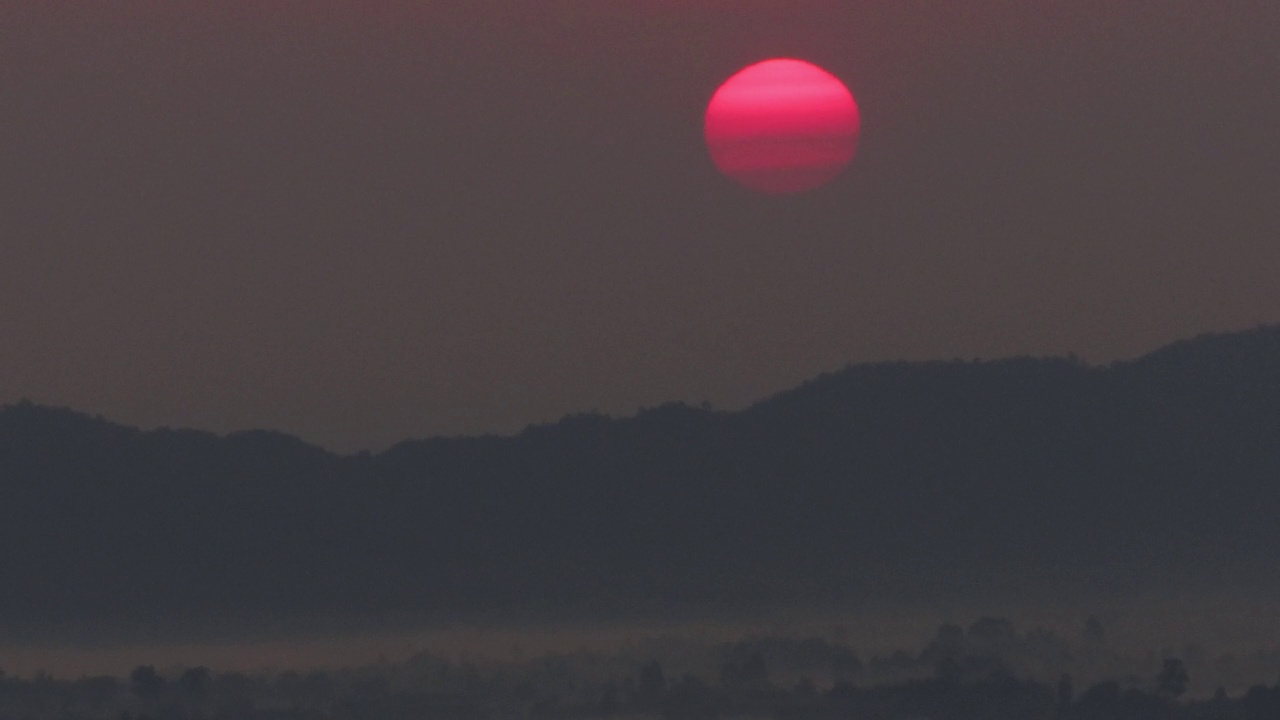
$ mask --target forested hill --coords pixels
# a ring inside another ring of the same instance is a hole
[[[257,431],[221,437],[187,430],[141,431],[69,411],[24,403],[0,408],[0,626],[121,617],[299,615],[342,617],[397,612],[437,616],[484,611],[645,612],[680,605],[842,601],[899,588],[940,585],[957,594],[998,568],[1038,569],[1037,577],[1134,578],[1153,568],[1242,565],[1280,554],[1280,327],[1180,342],[1132,362],[1095,368],[1067,358],[854,365],[732,413],[670,404],[623,419],[581,414],[510,437],[442,438],[404,442],[378,455],[336,456],[285,435]]]

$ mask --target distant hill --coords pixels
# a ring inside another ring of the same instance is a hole
[[[441,438],[404,442],[378,455],[336,456],[285,435],[255,431],[222,437],[188,430],[141,431],[67,410],[22,403],[0,409],[0,625],[9,629],[126,619],[308,616],[350,618],[399,613],[427,618],[522,612],[583,613],[657,612],[668,606],[753,607],[773,603],[836,602],[894,592],[968,592],[1002,569],[1032,588],[1066,582],[1131,583],[1182,569],[1280,566],[1280,326],[1179,342],[1134,361],[1099,368],[1062,358],[855,365],[823,376],[736,413],[669,404],[622,419],[580,414],[509,437]]]

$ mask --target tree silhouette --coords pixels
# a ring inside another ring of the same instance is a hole
[[[207,695],[211,680],[211,674],[209,668],[202,666],[186,669],[175,683],[183,696],[188,702],[199,703],[203,701]]]
[[[769,674],[765,661],[759,653],[753,653],[739,670],[739,676],[742,682],[750,687],[759,687],[767,685]]]
[[[158,674],[155,668],[149,665],[137,666],[130,674],[130,684],[132,692],[142,700],[154,700],[162,694],[166,683],[164,678]]]
[[[1175,699],[1182,696],[1187,690],[1190,679],[1189,675],[1182,660],[1177,658],[1168,658],[1163,661],[1162,669],[1156,678],[1157,692],[1164,697]]]
[[[1070,705],[1074,698],[1074,683],[1071,674],[1063,674],[1057,683],[1056,694],[1059,707],[1064,708]]]
[[[666,680],[661,663],[657,660],[652,660],[641,668],[639,676],[639,690],[642,700],[651,703],[660,700],[666,690]]]

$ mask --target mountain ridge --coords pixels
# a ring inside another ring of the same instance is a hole
[[[1278,565],[1280,447],[1280,326],[1203,336],[1125,362],[1093,367],[1070,357],[851,365],[731,413],[670,402],[623,419],[580,413],[512,435],[410,440],[376,454],[337,455],[282,433],[251,431],[222,436],[191,430],[139,430],[83,414],[25,402],[0,408],[0,571],[11,591],[0,596],[0,625],[54,626],[77,618],[104,621],[159,615],[219,616],[513,613],[532,608],[603,615],[642,608],[756,606],[777,602],[846,602],[883,593],[976,593],[993,573],[1047,588],[1067,577],[1100,587],[1204,568]]]
[[[296,442],[335,457],[380,455],[405,444],[508,438],[566,423],[580,422],[584,420],[626,421],[654,411],[673,408],[724,415],[748,413],[847,374],[871,370],[966,366],[1002,366],[1032,362],[1061,364],[1088,371],[1125,370],[1145,368],[1174,361],[1219,367],[1224,359],[1238,362],[1251,356],[1248,350],[1263,350],[1280,357],[1280,324],[1257,326],[1250,330],[1231,332],[1206,332],[1187,339],[1175,341],[1132,359],[1118,360],[1103,364],[1090,364],[1070,354],[1065,356],[1013,356],[1004,358],[932,360],[915,361],[891,360],[847,364],[839,370],[823,372],[791,388],[768,395],[739,410],[714,410],[707,406],[695,406],[682,401],[669,401],[654,407],[642,407],[632,416],[616,416],[590,411],[573,412],[555,421],[531,424],[516,433],[490,433],[434,436],[402,439],[377,454],[366,450],[349,453],[335,452],[286,432],[263,428],[250,428],[224,433],[181,427],[163,426],[148,430],[110,420],[103,415],[78,411],[68,406],[43,405],[28,398],[0,405],[0,416],[19,411],[74,415],[82,422],[104,423],[118,430],[139,433],[161,433],[192,434],[227,440],[269,436],[285,441]]]

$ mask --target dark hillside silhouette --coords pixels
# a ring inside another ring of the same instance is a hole
[[[826,602],[917,584],[963,594],[976,569],[1027,568],[1108,582],[1138,582],[1148,574],[1219,565],[1274,564],[1280,540],[1280,327],[1181,342],[1132,362],[1096,368],[1068,358],[853,365],[733,413],[669,404],[623,419],[581,414],[510,437],[442,438],[404,442],[378,455],[337,456],[284,435],[256,431],[223,437],[192,431],[140,431],[69,411],[22,403],[0,409],[0,622],[23,628],[68,621],[166,616],[355,616],[391,612],[427,615],[542,608],[607,613],[703,603]]]

